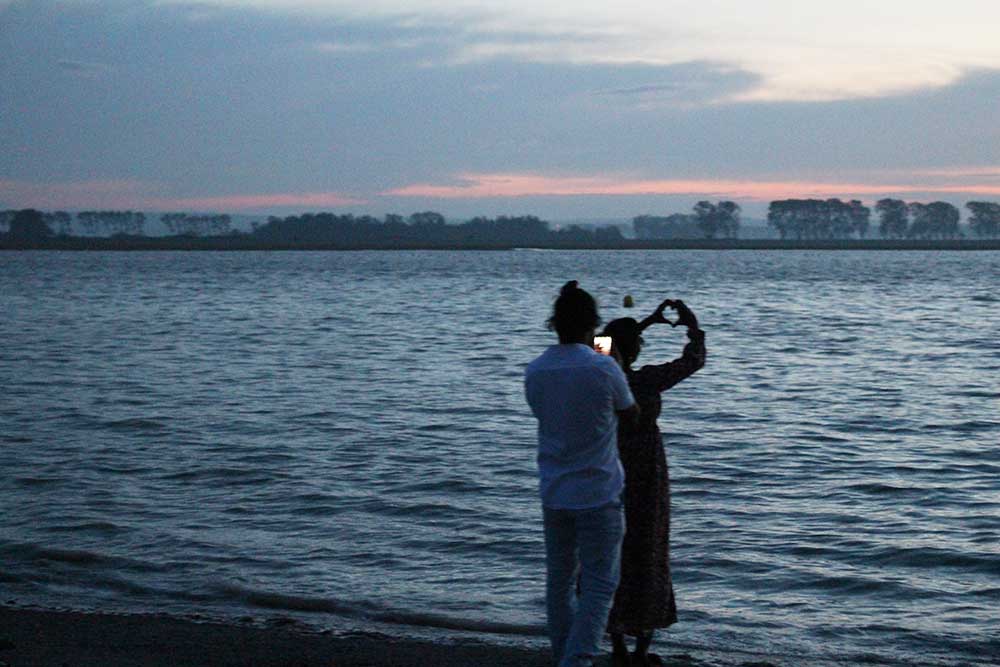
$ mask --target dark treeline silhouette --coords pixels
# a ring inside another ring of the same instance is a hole
[[[631,219],[636,238],[643,239],[664,239],[695,238],[701,235],[694,214],[689,214],[676,213],[666,216],[641,215]]]
[[[97,235],[102,232],[109,236],[143,236],[146,218],[145,214],[140,212],[104,210],[106,211],[82,211],[77,214],[77,221],[82,229],[89,235]]]
[[[705,238],[713,239],[719,236],[726,238],[737,238],[739,234],[740,219],[739,215],[741,211],[740,206],[731,201],[721,201],[716,204],[705,201],[700,201],[694,207],[694,215],[698,226],[704,234]]]
[[[350,247],[401,245],[405,246],[427,244],[446,246],[482,246],[581,245],[616,244],[624,239],[619,228],[611,226],[592,229],[574,225],[561,229],[551,230],[548,223],[534,216],[486,218],[477,217],[459,224],[447,224],[441,214],[433,212],[413,213],[408,219],[393,213],[380,220],[370,216],[337,215],[325,213],[269,218],[267,223],[256,228],[253,233],[256,238],[274,243],[295,245],[307,243],[335,244]]]
[[[48,212],[42,212],[31,209],[0,211],[0,232],[11,230],[11,223],[20,215],[20,224],[37,225],[40,221],[34,216],[36,212],[49,230],[47,235],[57,234],[63,236],[69,236],[72,231],[72,215],[64,211]],[[22,226],[20,234],[24,230]]]
[[[732,201],[721,201],[716,204],[706,201],[700,201],[695,205],[691,214],[674,214],[666,216],[641,215],[632,219],[636,239],[670,239],[700,237],[708,239],[723,238],[738,238],[739,234],[741,207]]]
[[[954,239],[964,237],[959,228],[960,212],[955,206],[946,202],[918,203],[907,203],[897,199],[882,199],[877,202],[876,209],[880,217],[879,232],[883,238],[938,239]],[[978,202],[969,202],[966,207],[976,207]],[[973,230],[978,236],[980,230]]]
[[[969,226],[973,233],[980,237],[989,238],[995,238],[1000,237],[1000,204],[992,202],[968,202],[965,207],[970,210]]]
[[[865,238],[870,225],[870,209],[866,207],[858,200],[844,202],[839,199],[789,199],[770,202],[767,218],[768,224],[776,229],[782,239],[790,238],[800,240]]]
[[[25,209],[18,211],[4,211],[3,216],[8,228],[7,236],[15,243],[26,243],[31,244],[44,243],[54,235],[45,216],[42,212],[32,209]]]
[[[146,213],[127,210],[102,210],[100,211],[81,211],[75,214],[75,220],[80,231],[86,236],[131,237],[140,237],[145,235]],[[186,213],[166,213],[159,216],[170,235],[192,237],[219,236],[231,234],[231,217],[227,215],[190,215]],[[64,211],[54,212],[41,212],[42,217],[52,234],[65,237],[72,236],[74,215]],[[6,230],[19,211],[15,210],[0,211],[0,232]]]
[[[72,232],[72,227],[73,215],[64,211],[56,211],[54,212],[47,212],[42,214],[45,222],[54,233],[60,236],[69,236]]]
[[[167,213],[160,216],[160,220],[171,234],[178,236],[196,237],[213,236],[221,236],[232,234],[231,223],[231,217],[225,214],[217,215],[190,215],[186,213]]]
[[[447,224],[445,217],[438,212],[424,211],[406,217],[391,213],[381,220],[367,215],[316,213],[269,218],[265,225],[254,224],[250,233],[233,230],[230,215],[193,215],[185,213],[165,213],[159,217],[172,239],[218,238],[243,239],[245,245],[251,240],[266,244],[294,247],[313,244],[332,247],[454,246],[495,247],[529,245],[557,245],[578,246],[613,245],[624,240],[621,230],[613,225],[595,228],[572,225],[551,230],[549,223],[533,216],[487,218],[478,216],[460,224]],[[9,240],[38,242],[50,238],[56,233],[68,238],[81,238],[71,236],[73,217],[65,212],[45,213],[32,209],[0,211],[0,232],[9,228]],[[130,211],[82,211],[75,216],[78,227],[89,239],[102,234],[113,239],[123,240],[144,238],[146,215]]]
[[[761,239],[739,240],[741,208],[733,201],[699,201],[688,214],[641,215],[632,219],[636,239],[627,239],[618,225],[554,227],[536,216],[476,217],[457,224],[448,223],[442,214],[427,210],[406,217],[392,213],[380,219],[367,215],[312,213],[270,218],[247,233],[233,228],[229,214],[163,213],[159,217],[169,236],[145,236],[146,214],[132,211],[81,211],[74,218],[83,236],[73,236],[74,215],[64,211],[44,212],[32,209],[0,211],[0,243],[3,247],[231,249],[250,248],[492,248],[547,247],[555,248],[704,247],[924,247],[933,242],[941,247],[985,247],[969,240],[964,246],[959,209],[947,202],[909,203],[896,199],[880,199],[872,210],[857,200],[786,199],[770,202],[767,221],[781,236],[781,242]],[[980,239],[1000,238],[1000,203],[972,201],[965,205],[969,212],[966,233]],[[869,238],[877,233],[881,241]]]
[[[871,210],[856,199],[846,202],[839,199],[789,199],[771,202],[768,211],[768,224],[776,229],[782,239],[809,240],[867,238],[871,225]],[[938,201],[929,203],[907,202],[897,199],[885,198],[875,204],[875,212],[878,216],[878,235],[885,239],[945,240],[965,238],[959,225],[961,215],[959,209],[950,203]],[[967,202],[966,207],[970,210],[969,230],[979,238],[994,238],[1000,235],[1000,204],[985,202]]]

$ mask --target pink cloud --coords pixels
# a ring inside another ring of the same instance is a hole
[[[507,173],[479,174],[462,174],[457,184],[444,185],[416,184],[383,192],[388,196],[463,199],[542,196],[633,195],[697,195],[766,201],[794,197],[821,197],[874,196],[892,194],[920,193],[1000,195],[1000,185],[993,183],[942,184],[918,183],[855,183],[795,180],[707,179],[640,179],[582,176],[548,176],[530,173]],[[975,175],[989,176],[990,172]]]
[[[992,179],[1000,179],[1000,166],[961,166],[957,167],[950,167],[927,169],[909,170],[905,173],[918,176],[957,178],[978,177],[984,177]]]
[[[362,204],[366,201],[333,192],[289,193],[273,193],[195,197],[168,197],[158,193],[158,185],[139,181],[121,180],[95,180],[66,183],[42,184],[15,181],[0,181],[0,199],[6,206],[19,208],[30,207],[50,210],[55,209],[125,209],[155,211],[176,211],[180,210],[209,211],[264,211],[275,208],[298,207],[335,207]]]

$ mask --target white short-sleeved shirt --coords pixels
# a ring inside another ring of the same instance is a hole
[[[624,373],[612,357],[600,354],[584,344],[559,344],[550,347],[527,366],[525,373],[525,396],[538,422],[538,460],[542,505],[554,509],[583,509],[602,506],[619,500],[624,486],[624,474],[617,451],[617,412],[635,404]]]

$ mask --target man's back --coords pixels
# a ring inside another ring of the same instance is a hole
[[[545,507],[556,509],[582,509],[600,506],[617,501],[622,491],[624,476],[618,457],[616,442],[617,420],[615,413],[634,404],[625,376],[615,361],[581,344],[561,344],[552,346],[528,366],[525,373],[526,398],[539,422],[538,439],[538,461],[542,502]]]

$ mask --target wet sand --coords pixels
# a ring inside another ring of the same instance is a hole
[[[233,625],[154,615],[131,615],[29,610],[0,606],[0,667],[181,667],[472,667],[549,667],[548,653],[472,642],[446,643],[396,639],[369,633],[338,635],[318,633],[292,622],[250,623]]]

